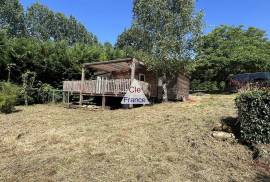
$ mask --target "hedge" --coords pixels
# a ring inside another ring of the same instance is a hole
[[[240,124],[240,135],[243,140],[250,143],[270,143],[270,91],[249,91],[247,92],[242,94],[236,98],[236,105],[237,105]]]

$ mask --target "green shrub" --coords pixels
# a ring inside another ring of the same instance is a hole
[[[1,82],[0,83],[0,112],[5,113],[10,113],[15,110],[16,100],[17,99],[19,92],[19,88],[15,85],[9,83]]]
[[[222,81],[219,83],[219,89],[223,91],[225,90],[226,86],[226,82]]]
[[[200,80],[195,79],[193,80],[192,80],[190,84],[191,90],[199,90]]]
[[[37,92],[38,96],[38,102],[41,103],[46,103],[50,102],[54,88],[50,85],[45,83],[45,84],[40,83],[38,86],[39,86],[38,91],[37,89],[38,94]]]
[[[28,105],[35,104],[46,104],[52,102],[53,100],[56,102],[62,101],[62,92],[57,92],[55,88],[48,84],[40,82],[38,82],[34,87],[27,90],[24,90],[22,87],[20,90],[20,94],[17,100],[17,101],[20,105],[24,105],[25,103],[25,98],[27,95],[27,101]],[[25,91],[27,91],[27,94],[25,94]]]
[[[191,89],[193,90],[197,90],[212,91],[218,90],[218,85],[216,81],[212,81],[214,82],[210,81],[200,82],[200,80],[197,80],[195,79],[191,81]]]
[[[37,88],[35,97],[33,98],[36,98],[35,102],[44,104],[42,103],[58,102],[62,101],[62,92],[57,91],[57,89],[56,89],[50,85],[45,83],[41,83],[41,82],[37,84]]]
[[[244,141],[252,143],[270,143],[270,91],[264,91],[260,90],[262,91],[251,91],[244,93],[237,97],[236,102],[237,107],[239,116],[240,126],[241,137]]]
[[[14,111],[15,109],[16,99],[17,98],[11,95],[1,94],[0,92],[0,112],[5,113],[10,113]]]

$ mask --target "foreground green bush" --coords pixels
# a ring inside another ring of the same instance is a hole
[[[270,143],[270,91],[250,91],[240,95],[236,100],[236,103],[238,110],[240,125],[241,138],[245,141],[253,143]]]
[[[19,92],[19,88],[15,85],[8,83],[4,82],[0,82],[0,112],[5,113],[10,113],[15,110],[16,100],[18,96]]]

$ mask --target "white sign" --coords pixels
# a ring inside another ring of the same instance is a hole
[[[146,104],[150,104],[144,93],[142,88],[140,84],[135,78],[133,82],[132,82],[130,87],[127,92],[123,98],[121,102],[121,104],[141,104],[145,105]]]

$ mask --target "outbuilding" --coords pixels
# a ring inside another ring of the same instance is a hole
[[[146,65],[141,61],[135,58],[126,58],[124,59],[120,59],[107,61],[103,61],[91,63],[86,63],[82,65],[82,75],[81,80],[73,81],[63,81],[63,91],[69,95],[72,94],[80,94],[80,106],[83,102],[83,97],[85,96],[102,97],[102,104],[105,108],[106,97],[123,97],[129,88],[133,79],[138,80],[142,88],[145,95],[152,101],[161,101],[163,92],[161,79],[153,72],[148,70]],[[189,96],[189,78],[183,74],[180,73],[169,80],[168,89],[168,99],[172,101],[182,101],[186,100]],[[85,75],[87,69],[93,74],[93,79],[88,80],[87,81]]]

